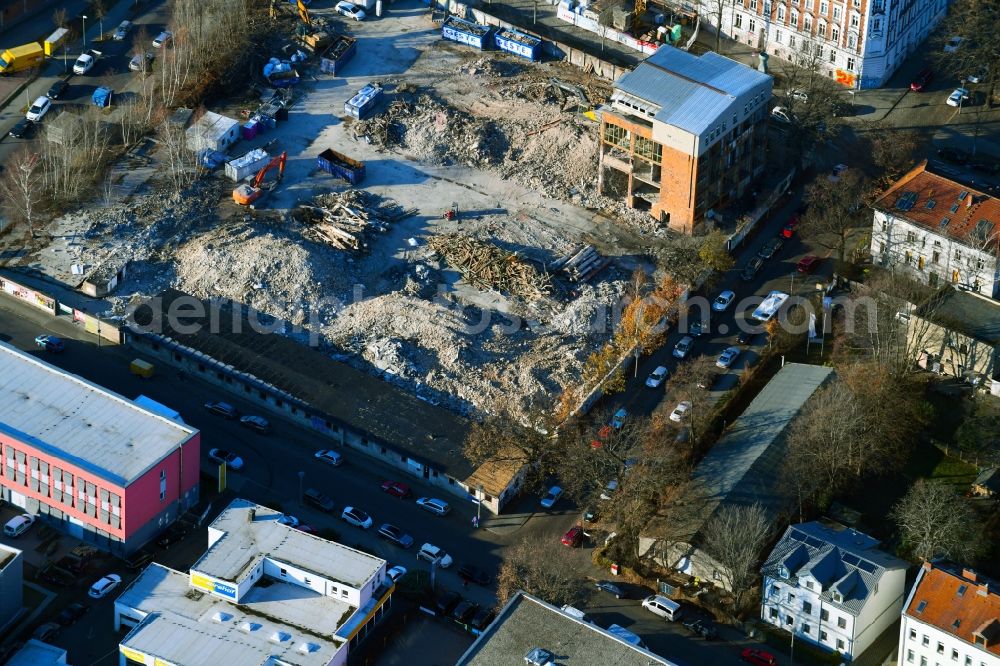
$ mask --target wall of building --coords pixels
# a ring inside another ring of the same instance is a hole
[[[0,598],[0,635],[2,635],[5,627],[13,621],[20,613],[23,603],[23,553],[19,550],[0,545]]]
[[[885,571],[880,578],[871,598],[857,618],[855,634],[854,656],[856,657],[871,647],[884,631],[897,621],[901,614],[906,593],[905,581],[906,573],[905,569]]]
[[[129,539],[152,520],[175,507],[178,516],[199,501],[200,450],[200,432],[196,432],[189,440],[134,481],[125,489],[126,499],[124,511],[125,538]]]
[[[900,631],[900,645],[897,662],[901,666],[919,666],[924,663],[930,666],[937,664],[956,664],[963,665],[970,662],[973,666],[1000,666],[1000,656],[988,652],[932,625],[921,622],[908,615],[904,615]]]
[[[860,652],[856,645],[856,632],[861,628],[855,617],[821,598],[817,592],[803,587],[769,577],[764,578],[764,596],[761,609],[761,619],[785,631],[795,632],[797,638],[832,651],[857,656]],[[805,603],[809,603],[809,612],[805,610]]]
[[[992,378],[1000,369],[1000,345],[991,345],[957,332],[952,331],[915,315],[911,315],[908,324],[908,347],[918,355],[917,362],[922,368],[965,379],[977,377]]]

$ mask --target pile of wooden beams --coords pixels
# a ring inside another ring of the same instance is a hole
[[[348,190],[343,192],[325,194],[315,198],[313,205],[303,204],[294,209],[292,213],[293,218],[306,225],[302,235],[316,241],[325,243],[342,250],[363,252],[368,250],[367,235],[371,232],[386,232],[389,224],[412,214],[414,210],[403,210],[395,202],[381,204],[365,192]]]
[[[549,275],[539,270],[530,262],[522,258],[516,253],[505,250],[491,243],[480,241],[462,234],[444,234],[428,238],[428,247],[444,259],[450,266],[461,272],[466,281],[479,289],[495,291],[513,296],[526,302],[533,302],[551,294],[552,287]]]
[[[577,247],[568,254],[550,263],[549,268],[554,270],[561,269],[571,281],[581,283],[587,282],[608,265],[609,260],[598,253],[595,247],[591,245],[586,245],[581,247]]]

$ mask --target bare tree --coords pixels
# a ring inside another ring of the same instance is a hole
[[[499,607],[503,606],[518,590],[522,590],[558,606],[566,604],[578,606],[587,598],[587,589],[574,569],[565,565],[563,546],[550,537],[524,538],[506,549],[499,569],[497,593]]]
[[[981,527],[974,513],[968,504],[943,482],[919,479],[894,508],[892,514],[904,545],[917,557],[926,560],[943,557],[964,561],[969,561],[985,551]]]
[[[705,266],[719,272],[726,272],[733,267],[734,261],[726,246],[726,236],[720,229],[714,229],[701,239],[701,244],[698,250],[698,254]]]
[[[66,8],[60,8],[53,11],[52,16],[53,24],[58,28],[67,28],[68,22],[68,14]]]
[[[13,155],[8,164],[5,174],[0,180],[0,196],[9,215],[15,222],[22,222],[27,225],[31,238],[35,237],[35,225],[44,195],[43,190],[39,155],[24,148]]]
[[[722,26],[726,10],[734,7],[732,0],[703,0],[703,5],[706,11],[712,18],[714,22],[715,34],[715,45],[714,49],[716,53],[721,53],[721,49]]]
[[[986,104],[992,107],[995,97],[997,81],[1000,76],[1000,46],[997,42],[994,29],[1000,20],[1000,9],[995,0],[958,0],[950,6],[936,38],[932,40],[930,51],[937,65],[958,79],[967,81],[971,75],[978,74],[986,87]],[[945,51],[945,43],[953,36],[961,37],[963,41],[958,48]]]
[[[673,426],[674,431],[678,428],[689,428],[689,450],[692,451],[699,445],[713,414],[713,403],[709,391],[717,375],[713,358],[708,356],[698,356],[678,364],[668,380],[665,393],[672,398],[668,401],[662,401],[655,411],[652,418]],[[669,420],[669,415],[677,404],[683,400],[691,405],[681,425]]]
[[[855,163],[865,165],[865,170],[873,176],[866,189],[866,202],[871,203],[908,170],[912,168],[914,155],[923,144],[923,140],[915,131],[893,126],[883,121],[862,121],[857,128],[857,132],[864,140],[857,143],[858,151],[852,156]]]
[[[758,504],[746,506],[723,505],[705,527],[702,539],[702,545],[708,554],[721,566],[720,575],[733,596],[735,613],[739,613],[758,576],[757,568],[761,558],[761,552],[771,534],[770,520],[764,508]]]
[[[188,149],[185,130],[182,126],[167,119],[160,124],[157,134],[165,159],[166,175],[172,188],[178,194],[193,181],[196,173],[196,158],[193,152]]]
[[[489,463],[527,470],[527,486],[536,487],[546,478],[554,472],[558,465],[558,450],[550,437],[537,429],[521,425],[508,418],[489,416],[482,421],[471,425],[463,445],[463,456],[477,466]]]
[[[820,177],[809,186],[806,195],[809,206],[803,217],[800,232],[804,238],[835,251],[841,266],[845,263],[847,247],[850,234],[856,229],[863,226],[871,227],[870,212],[862,205],[865,183],[862,173],[856,169],[847,169],[838,176],[835,181],[828,178]]]

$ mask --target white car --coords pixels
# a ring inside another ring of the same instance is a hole
[[[236,470],[240,470],[244,464],[241,458],[235,454],[226,450],[217,448],[214,448],[209,451],[208,455],[210,459],[218,463],[224,463],[229,468]]]
[[[724,350],[716,362],[716,366],[723,369],[728,369],[739,355],[740,349],[735,345]]]
[[[314,455],[315,458],[332,466],[340,466],[343,462],[343,456],[338,452],[331,450],[319,450]]]
[[[771,118],[776,121],[783,124],[791,124],[793,121],[793,117],[790,111],[782,107],[775,107],[771,112]]]
[[[18,537],[29,529],[35,522],[35,516],[25,513],[10,519],[3,527],[3,535],[10,538]]]
[[[74,74],[83,75],[90,71],[95,63],[95,58],[89,52],[84,54],[80,55],[74,64],[73,69]]]
[[[672,353],[674,357],[681,358],[681,359],[685,358],[692,348],[694,341],[693,337],[689,336],[684,336],[675,346]]]
[[[966,80],[972,84],[977,84],[985,82],[987,78],[988,74],[988,69],[984,67],[966,76]]]
[[[808,96],[807,92],[802,90],[796,89],[792,89],[787,92],[787,97],[796,101],[804,103],[808,102]]]
[[[125,39],[126,34],[130,31],[132,27],[132,23],[127,20],[123,20],[118,26],[113,34],[113,40],[117,41],[121,41]]]
[[[603,490],[600,495],[600,499],[606,501],[611,500],[613,496],[616,492],[618,490],[619,484],[616,479],[613,479],[608,482]]]
[[[432,498],[422,497],[416,500],[416,504],[422,508],[430,512],[440,516],[446,516],[450,511],[450,505],[443,500]]]
[[[680,423],[686,417],[688,412],[692,408],[692,403],[688,401],[681,401],[669,415],[669,420]]]
[[[362,510],[351,506],[346,506],[342,512],[341,518],[350,524],[363,529],[369,529],[373,523],[372,517]]]
[[[680,609],[679,604],[660,595],[651,595],[643,600],[642,605],[643,608],[667,620],[674,621],[680,616]]]
[[[171,42],[173,37],[173,32],[164,30],[153,40],[152,45],[155,48],[160,48],[167,44]]]
[[[713,311],[722,312],[726,310],[735,298],[735,293],[729,289],[720,293],[718,297],[713,301],[712,306]]]
[[[31,121],[36,122],[40,121],[51,108],[52,104],[51,100],[48,97],[42,96],[37,98],[27,111],[26,118]]]
[[[551,508],[560,498],[563,492],[562,488],[558,486],[552,486],[548,491],[546,495],[541,499],[540,503],[543,508]]]
[[[448,568],[453,563],[453,559],[441,549],[429,543],[424,543],[417,555],[417,559],[423,559],[431,563],[435,563],[442,568]]]
[[[343,0],[335,5],[335,10],[340,14],[358,21],[363,20],[366,16],[366,15],[363,9],[345,0]]]
[[[946,103],[950,106],[957,107],[969,101],[969,90],[965,88],[956,88],[949,96]]]
[[[407,569],[404,567],[397,565],[387,570],[386,574],[394,583],[398,583],[399,579],[406,575]]]
[[[300,521],[295,516],[287,514],[282,514],[278,519],[278,523],[294,528],[300,526]]]
[[[116,588],[121,582],[120,576],[113,574],[109,574],[99,580],[91,586],[88,593],[91,598],[100,599],[104,597]]]
[[[657,388],[663,383],[668,374],[668,369],[664,366],[657,366],[654,370],[648,377],[645,383],[646,386],[652,388]]]
[[[958,36],[954,36],[948,40],[943,49],[945,53],[952,53],[957,52],[964,40],[964,38]]]

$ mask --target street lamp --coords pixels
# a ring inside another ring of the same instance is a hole
[[[478,528],[481,516],[481,508],[484,495],[484,487],[481,483],[477,487],[477,497],[478,499],[477,506],[476,527]]]
[[[959,94],[959,109],[958,114],[961,114],[963,102],[966,94],[966,90],[965,86],[967,81],[963,78],[960,82],[960,88],[961,92]]]
[[[82,15],[82,22],[83,42],[83,46],[86,47],[86,21],[88,17],[86,15]]]

